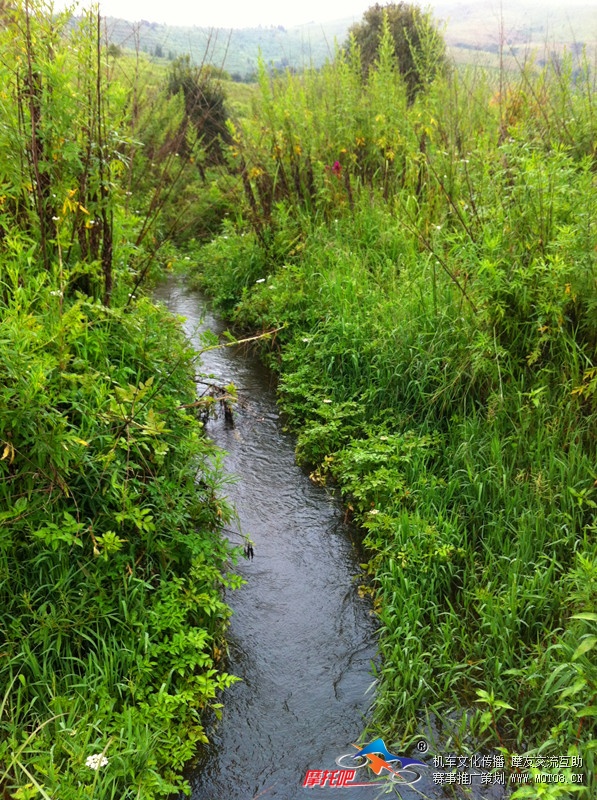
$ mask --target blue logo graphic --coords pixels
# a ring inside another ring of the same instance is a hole
[[[425,763],[419,760],[405,757],[392,755],[387,749],[382,738],[378,738],[359,750],[351,758],[356,759],[360,756],[366,756],[370,762],[370,766],[376,774],[380,774],[383,769],[387,769],[391,773],[406,769],[410,766],[416,765],[420,766],[427,767]],[[398,770],[389,766],[391,762],[395,768],[398,764]]]

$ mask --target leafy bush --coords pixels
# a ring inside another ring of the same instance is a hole
[[[394,58],[405,81],[410,102],[414,101],[417,94],[431,80],[446,67],[446,52],[445,43],[433,22],[429,13],[422,12],[418,5],[402,2],[383,5],[377,3],[366,11],[361,22],[354,24],[349,30],[349,40],[359,48],[363,70],[365,77],[373,69],[378,58],[382,39],[389,34]]]
[[[146,300],[129,313],[81,300],[61,309],[62,301],[49,286],[40,288],[33,301],[23,289],[3,313],[0,371],[2,378],[0,425],[3,455],[0,465],[3,520],[0,559],[3,700],[0,722],[3,732],[1,783],[7,791],[29,786],[46,796],[75,797],[92,785],[97,797],[166,796],[181,785],[180,771],[198,743],[206,741],[199,712],[215,703],[216,693],[233,679],[220,671],[221,633],[229,614],[220,597],[221,586],[236,584],[226,573],[229,553],[216,532],[229,512],[217,495],[221,482],[214,447],[204,438],[199,422],[179,406],[193,401],[194,387],[189,368],[191,357],[173,322]],[[110,766],[95,773],[83,764],[94,752],[107,756]]]

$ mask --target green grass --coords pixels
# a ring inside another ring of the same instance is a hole
[[[297,457],[319,483],[334,482],[363,534],[380,626],[381,655],[373,725],[377,734],[405,744],[429,710],[444,720],[462,717],[461,745],[582,755],[586,779],[579,796],[590,798],[594,791],[595,639],[595,441],[594,366],[597,353],[594,214],[597,200],[588,132],[595,130],[592,77],[572,83],[572,71],[523,73],[501,92],[488,73],[452,73],[407,108],[400,79],[382,58],[377,75],[361,87],[357,65],[342,61],[320,73],[261,85],[261,107],[239,132],[235,146],[246,160],[246,219],[200,251],[195,278],[238,326],[257,330],[284,326],[267,358],[279,372],[279,401],[297,438]]]

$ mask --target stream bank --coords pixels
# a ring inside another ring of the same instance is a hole
[[[236,348],[221,348],[202,355],[202,370],[221,386],[233,382],[240,392],[232,426],[222,416],[207,423],[208,434],[225,452],[225,470],[238,479],[229,486],[228,498],[237,509],[239,530],[254,542],[254,557],[237,565],[246,585],[226,597],[234,612],[228,634],[230,657],[228,670],[243,679],[225,693],[222,719],[210,733],[209,755],[192,778],[193,800],[248,800],[257,796],[287,800],[312,791],[301,787],[308,769],[335,769],[335,759],[362,736],[373,695],[371,665],[376,656],[376,625],[369,602],[359,596],[357,554],[335,498],[312,482],[295,464],[293,438],[283,431],[277,412],[271,373],[255,358]],[[188,291],[174,279],[157,289],[155,297],[185,319],[185,332],[200,350],[199,336],[206,328],[220,334],[225,326],[207,310],[199,295]],[[350,788],[350,798],[372,798],[371,788]],[[237,536],[231,537],[236,544],[243,540]]]
[[[346,800],[373,800],[382,796],[438,800],[445,797],[499,800],[507,794],[493,756],[470,756],[454,763],[459,782],[441,778],[453,772],[454,746],[430,720],[431,751],[423,750],[426,766],[417,769],[421,779],[411,784],[389,784],[385,771],[377,780],[361,757],[363,769],[356,769],[353,785],[342,785],[330,774],[347,764],[355,742],[372,739],[363,736],[374,695],[373,665],[377,660],[377,622],[368,599],[359,596],[358,547],[345,523],[338,500],[321,486],[315,485],[295,463],[295,440],[280,424],[272,373],[253,355],[240,346],[212,349],[202,355],[198,391],[204,393],[206,381],[222,387],[233,383],[239,392],[232,425],[223,412],[207,422],[207,434],[225,452],[224,469],[232,478],[226,497],[237,510],[237,527],[228,534],[235,545],[250,537],[255,557],[241,560],[236,570],[247,583],[225,597],[233,612],[227,635],[229,651],[228,671],[242,679],[224,693],[222,716],[208,731],[210,742],[203,759],[191,770],[192,800],[295,800],[300,797],[320,797],[338,787]],[[154,293],[172,312],[184,318],[184,331],[199,352],[205,330],[220,335],[227,328],[198,293],[187,289],[174,276]],[[417,774],[401,770],[408,782]],[[307,785],[309,778],[326,782]]]

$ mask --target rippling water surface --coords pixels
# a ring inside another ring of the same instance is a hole
[[[255,542],[254,560],[241,562],[238,571],[248,583],[226,597],[234,612],[229,632],[230,654],[229,671],[243,679],[225,692],[223,718],[209,733],[212,744],[208,756],[191,777],[193,800],[294,800],[305,797],[375,800],[382,787],[303,788],[306,770],[334,770],[336,757],[354,751],[351,745],[360,738],[373,697],[371,665],[376,658],[375,623],[368,604],[357,593],[358,556],[342,519],[338,504],[325,490],[313,485],[294,462],[294,439],[283,431],[277,414],[270,373],[256,360],[238,347],[227,347],[204,354],[201,368],[220,385],[235,383],[240,395],[233,428],[221,418],[208,422],[208,435],[227,452],[224,467],[238,478],[227,493],[237,510],[240,529]],[[207,310],[199,295],[188,291],[173,279],[157,290],[156,297],[184,319],[187,336],[200,348],[199,334],[206,329],[219,333],[225,326]],[[394,788],[393,797],[445,797],[441,789],[432,785],[431,774],[415,788]],[[495,796],[479,792],[476,797]]]

